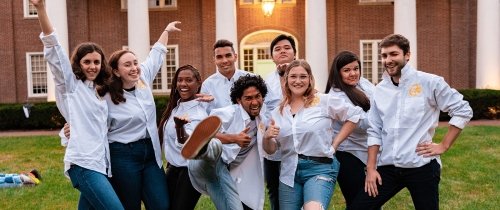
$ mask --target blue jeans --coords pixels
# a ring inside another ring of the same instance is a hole
[[[216,139],[212,139],[209,144],[206,152],[195,159],[189,161],[188,167],[191,180],[195,186],[197,186],[207,193],[216,207],[217,210],[243,210],[243,206],[238,194],[236,185],[233,180],[229,172],[228,167],[221,159],[222,149],[222,145],[220,141]]]
[[[77,165],[72,165],[68,171],[73,187],[77,189],[81,192],[80,195],[78,207],[79,210],[96,209],[104,209],[115,210],[124,209],[120,201],[112,187],[108,179],[105,175],[98,172],[81,167]]]
[[[281,182],[279,188],[279,204],[281,209],[292,210],[296,210],[301,209],[303,205],[311,201],[320,202],[325,210],[328,207],[334,191],[336,180],[340,166],[338,162],[335,158],[331,164],[321,163],[311,160],[305,160],[299,158],[294,180],[294,187],[291,187]]]
[[[159,210],[168,209],[169,205],[169,200],[165,173],[163,169],[158,166],[156,161],[153,147],[150,139],[142,139],[135,142],[124,144],[116,142],[110,144],[110,153],[112,174],[111,183],[126,210],[141,210],[141,199],[144,203],[146,209],[150,209]]]
[[[20,178],[19,174],[1,174],[0,172],[0,188],[20,187],[23,185],[21,178]]]

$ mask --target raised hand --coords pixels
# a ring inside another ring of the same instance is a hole
[[[201,93],[199,93],[195,95],[196,97],[196,99],[195,100],[203,102],[211,102],[215,99],[214,98],[212,95]]]
[[[182,30],[178,28],[177,29],[176,25],[182,23],[179,21],[172,21],[174,22],[170,22],[165,29],[165,31],[169,32],[180,31]]]
[[[176,128],[180,128],[184,125],[190,122],[188,115],[184,115],[180,116],[175,116],[173,117]]]
[[[44,6],[44,0],[30,0],[30,1],[35,7]]]
[[[276,126],[275,123],[274,119],[271,119],[270,125],[268,127],[265,133],[264,138],[269,139],[276,138],[279,134],[280,129],[279,126]]]

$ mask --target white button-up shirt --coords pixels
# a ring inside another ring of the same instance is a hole
[[[280,79],[280,77],[277,69],[274,72],[270,73],[268,77],[265,81],[267,86],[268,92],[264,102],[266,106],[266,116],[267,118],[271,118],[271,114],[274,109],[279,107],[280,104],[282,100],[283,96]],[[268,155],[267,154],[266,159],[276,161],[280,161],[281,159],[281,155],[280,148],[278,148],[278,150],[272,155]]]
[[[55,32],[46,36],[42,33],[40,37],[44,45],[44,54],[54,78],[56,89],[56,103],[59,110],[65,119],[71,126],[70,128],[71,136],[67,146],[64,158],[65,167],[65,175],[72,164],[104,174],[108,174],[106,170],[109,166],[109,153],[107,137],[106,138],[107,128],[106,124],[108,107],[105,101],[97,93],[94,85],[92,81],[87,81],[83,82],[74,75],[70,62],[67,55],[64,51],[59,42]]]
[[[339,151],[348,152],[356,157],[366,165],[368,156],[367,151],[368,148],[367,143],[368,134],[367,136],[367,129],[369,125],[367,114],[363,112],[363,118],[359,121],[357,126],[348,138],[341,143],[337,149]],[[371,82],[364,78],[360,78],[360,80],[356,87],[360,90],[369,98],[371,98],[375,87]],[[332,88],[328,94],[341,98],[352,105],[352,102],[346,94],[346,93],[336,88]],[[335,121],[333,125],[334,133],[335,137],[339,132],[344,123],[340,121]]]
[[[275,125],[280,126],[280,132],[276,139],[281,145],[282,161],[280,175],[280,181],[289,186],[293,187],[295,174],[298,162],[298,154],[302,154],[307,156],[324,157],[333,158],[334,150],[332,145],[334,136],[333,128],[333,124],[335,120],[343,121],[347,120],[356,123],[362,118],[363,109],[353,106],[342,99],[326,94],[317,93],[310,107],[303,108],[296,113],[293,118],[290,106],[286,105],[283,109],[283,114],[281,114],[278,107],[272,112],[272,116],[275,121]]]
[[[259,116],[255,118],[257,127],[257,142],[249,152],[246,158],[237,166],[231,167],[230,172],[233,179],[237,187],[239,196],[242,202],[253,209],[263,209],[265,192],[264,189],[264,183],[263,160],[265,153],[262,147],[262,140],[265,130],[265,125],[268,124],[264,114],[265,112],[264,107],[261,111]],[[251,121],[250,117],[240,104],[236,104],[213,110],[210,115],[218,116],[222,122],[220,133],[238,134],[246,128]],[[223,144],[222,159],[224,163],[229,164],[235,160],[240,151],[241,147],[235,143]]]
[[[195,100],[184,102],[179,101],[177,106],[173,109],[171,114],[168,120],[162,129],[164,129],[164,141],[165,157],[168,163],[174,166],[179,167],[187,167],[188,163],[186,159],[181,156],[181,150],[183,145],[177,142],[177,133],[175,128],[175,124],[173,118],[175,116],[187,116],[190,122],[184,125],[185,130],[188,135],[191,135],[193,130],[199,122],[208,116],[206,109],[207,109],[208,104],[204,102],[200,102]]]
[[[124,97],[127,101],[123,103],[114,104],[108,93],[105,97],[109,107],[108,116],[108,123],[109,127],[108,138],[110,143],[117,142],[125,144],[137,141],[148,136],[151,138],[152,144],[155,151],[155,155],[158,166],[162,167],[161,146],[159,140],[156,122],[156,107],[150,85],[160,69],[167,52],[166,47],[158,41],[153,47],[146,61],[140,64],[141,72],[140,79],[135,87],[134,93],[130,92],[124,91]]]
[[[399,86],[395,86],[392,82],[390,76],[384,73],[382,82],[377,85],[373,94],[369,116],[369,120],[371,125],[368,131],[368,146],[375,145],[380,145],[380,156],[377,163],[378,166],[389,165],[405,168],[414,168],[422,166],[428,163],[433,159],[437,159],[440,162],[439,156],[425,157],[418,155],[415,151],[417,144],[424,142],[431,142],[435,132],[438,122],[440,111],[448,112],[451,117],[450,124],[462,129],[468,123],[472,116],[472,110],[467,101],[463,101],[463,96],[457,91],[449,86],[442,77],[416,70],[407,64],[402,70]]]
[[[234,74],[230,80],[229,80],[217,70],[214,74],[210,75],[202,84],[201,91],[199,92],[213,95],[214,99],[210,104],[208,108],[208,113],[213,109],[224,107],[233,104],[231,100],[230,94],[230,90],[233,85],[233,83],[237,80],[242,76],[253,73],[242,70],[236,69]]]

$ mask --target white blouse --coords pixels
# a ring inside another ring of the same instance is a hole
[[[158,41],[153,47],[146,61],[140,64],[141,72],[140,79],[133,92],[124,91],[125,103],[114,104],[109,94],[105,96],[109,109],[108,114],[108,127],[109,125],[108,138],[110,143],[117,142],[124,144],[134,142],[146,137],[150,137],[154,148],[156,160],[159,167],[163,166],[162,165],[161,146],[159,140],[156,119],[156,108],[151,88],[151,84],[160,69],[167,52],[166,47]]]
[[[324,157],[333,158],[334,150],[332,145],[334,136],[333,125],[335,120],[345,121],[347,120],[356,123],[362,118],[362,108],[353,106],[342,99],[326,94],[317,93],[310,107],[300,109],[293,117],[289,104],[283,108],[283,114],[280,113],[278,108],[271,113],[276,125],[280,127],[280,131],[276,140],[280,142],[281,148],[282,159],[280,177],[280,181],[289,186],[293,187],[295,174],[298,162],[298,154],[302,154],[307,156]]]
[[[195,100],[184,102],[177,102],[177,106],[173,109],[171,114],[169,118],[162,129],[164,130],[164,141],[165,157],[168,163],[174,166],[179,167],[187,167],[188,163],[186,159],[181,156],[181,151],[183,144],[179,144],[177,140],[177,135],[173,118],[175,116],[187,116],[190,122],[184,125],[185,130],[187,134],[191,135],[194,129],[199,122],[208,116],[206,109],[207,109],[208,103],[204,102],[200,102]]]
[[[106,138],[107,128],[106,124],[108,107],[105,100],[98,95],[93,82],[89,81],[83,82],[74,75],[70,62],[67,55],[64,51],[59,42],[56,33],[54,32],[48,35],[40,34],[40,37],[44,45],[44,54],[54,78],[56,89],[56,103],[59,110],[67,122],[71,125],[70,130],[71,136],[68,142],[64,158],[65,167],[65,175],[72,164],[104,174],[111,176],[109,168],[109,151],[107,137]]]

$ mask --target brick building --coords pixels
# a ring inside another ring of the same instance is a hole
[[[63,44],[71,52],[79,42],[89,41],[100,43],[108,56],[115,50],[128,47],[143,59],[169,21],[180,20],[182,32],[170,34],[166,61],[153,86],[156,94],[167,94],[170,90],[170,80],[177,67],[188,63],[200,69],[204,78],[216,71],[212,58],[212,45],[216,39],[223,38],[233,41],[239,55],[239,68],[265,75],[274,69],[269,53],[269,43],[279,33],[291,34],[297,41],[298,57],[310,61],[318,84],[317,89],[323,92],[330,63],[337,52],[344,50],[351,50],[359,55],[363,62],[363,76],[377,84],[382,72],[377,43],[385,36],[392,33],[400,33],[411,39],[411,63],[421,70],[440,75],[454,88],[489,88],[500,89],[500,48],[499,43],[500,3],[495,0],[275,0],[271,16],[264,16],[262,5],[266,0],[83,0],[76,1],[63,0],[47,0],[49,13]],[[38,37],[40,29],[34,8],[29,6],[29,0],[0,1],[0,17],[3,28],[0,32],[0,75],[0,103],[17,103],[53,100],[53,86],[42,53],[43,47]],[[134,8],[134,12],[129,14],[130,8]]]

